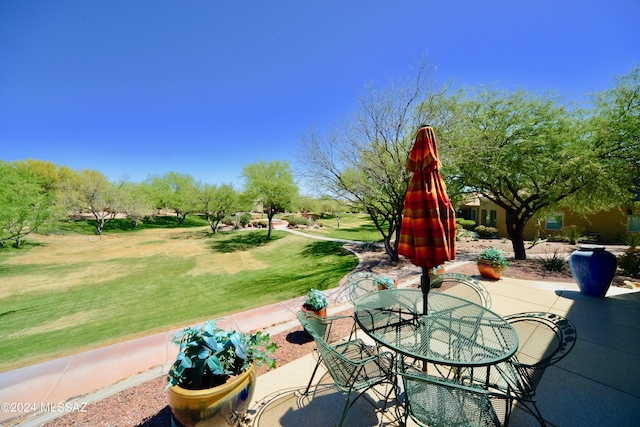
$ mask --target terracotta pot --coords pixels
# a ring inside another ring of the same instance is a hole
[[[310,322],[311,327],[313,328],[315,333],[324,338],[326,334],[326,329],[327,327],[326,322]],[[313,313],[320,317],[326,318],[327,313],[327,309],[326,307],[318,311],[314,311],[306,309],[303,304],[301,308],[302,311],[306,313]],[[305,330],[305,331],[310,337],[310,334]]]
[[[481,275],[483,277],[491,279],[496,280],[500,278],[504,269],[500,269],[496,270],[493,266],[491,262],[479,259],[477,261],[478,268]]]
[[[246,371],[219,386],[202,390],[190,390],[177,386],[170,387],[168,391],[169,404],[174,418],[182,425],[186,427],[202,427],[235,426],[242,418],[247,410],[252,398],[257,377],[253,363]]]
[[[302,311],[307,312],[313,313],[321,317],[326,317],[327,313],[327,309],[326,307],[318,311],[315,311],[307,309],[303,305],[301,309]]]

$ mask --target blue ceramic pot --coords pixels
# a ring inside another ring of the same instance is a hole
[[[586,295],[598,297],[604,297],[614,277],[617,266],[617,258],[611,253],[606,251],[604,246],[592,245],[581,245],[578,249],[572,253],[569,259],[570,270],[582,293]]]

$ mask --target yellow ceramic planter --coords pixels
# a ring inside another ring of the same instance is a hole
[[[169,405],[175,419],[185,427],[204,427],[235,426],[247,411],[255,388],[256,378],[255,366],[252,364],[246,371],[222,385],[213,388],[201,390],[190,390],[175,386],[170,387],[168,393]]]

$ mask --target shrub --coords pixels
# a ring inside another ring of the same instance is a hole
[[[360,252],[376,252],[380,249],[379,248],[376,242],[362,242],[359,246]]]
[[[301,225],[309,226],[311,222],[311,219],[296,215],[291,215],[286,218],[287,222],[288,221],[289,225],[293,226],[293,227]]]
[[[588,236],[583,236],[585,229],[572,225],[562,230],[561,234],[554,236],[556,241],[563,241],[567,242],[572,245],[575,245],[583,241],[589,241],[591,238]]]
[[[473,231],[476,226],[476,222],[472,220],[468,220],[460,218],[456,218],[456,223],[460,225],[466,230]]]
[[[477,233],[480,238],[492,238],[497,234],[498,230],[495,228],[482,225],[475,227],[474,231]]]
[[[640,246],[640,233],[628,233],[628,234],[620,236],[618,236],[617,240],[621,243],[629,246],[633,248]]]
[[[239,222],[242,227],[246,227],[251,221],[251,214],[249,213],[243,213],[239,218]]]
[[[567,265],[567,263],[564,258],[558,255],[558,250],[556,249],[553,254],[548,254],[540,260],[543,267],[546,271],[560,272],[564,271]]]
[[[636,278],[640,278],[640,248],[634,247],[629,247],[623,254],[618,257],[618,265],[623,271],[625,275]]]
[[[466,230],[462,229],[464,230],[457,230],[456,236],[456,240],[460,240],[463,238],[477,240],[477,234],[472,231]]]

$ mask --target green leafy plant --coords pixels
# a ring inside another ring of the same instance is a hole
[[[311,311],[319,311],[327,307],[329,303],[325,295],[320,291],[315,289],[311,289],[306,296],[307,298],[303,305],[304,308]]]
[[[572,225],[563,229],[561,233],[555,236],[555,240],[568,242],[569,244],[574,245],[584,241],[589,241],[591,238],[587,236],[582,236],[585,230],[584,228],[580,228],[574,225]]]
[[[456,218],[456,223],[460,225],[466,230],[473,231],[476,226],[476,222],[473,220],[468,220],[460,218]]]
[[[636,247],[628,247],[623,254],[618,257],[618,265],[623,271],[625,275],[636,278],[640,278],[640,248]]]
[[[299,215],[290,215],[285,218],[288,221],[289,225],[294,227],[297,226],[303,225],[304,226],[309,226],[312,222],[312,220]]]
[[[249,213],[244,213],[239,216],[239,222],[242,227],[246,227],[251,221],[251,214]]]
[[[633,248],[640,246],[640,233],[627,233],[626,235],[618,236],[617,240],[621,243],[629,246]]]
[[[509,267],[509,263],[504,255],[502,251],[494,247],[483,249],[478,256],[478,261],[483,260],[491,263],[493,268],[497,271],[501,271]]]
[[[216,326],[216,320],[208,320],[202,325],[186,328],[176,334],[173,339],[173,343],[179,346],[179,353],[176,360],[169,371],[167,388],[176,385],[186,389],[196,390],[214,387],[225,383],[231,376],[238,375],[246,370],[254,362],[258,367],[264,363],[271,368],[275,367],[275,359],[270,356],[278,347],[276,343],[270,342],[270,335],[260,331],[252,334],[224,330]]]
[[[558,255],[558,250],[556,249],[553,254],[548,254],[540,260],[540,262],[545,270],[550,271],[556,272],[560,272],[564,271],[567,265],[568,265],[566,261],[563,257]]]

